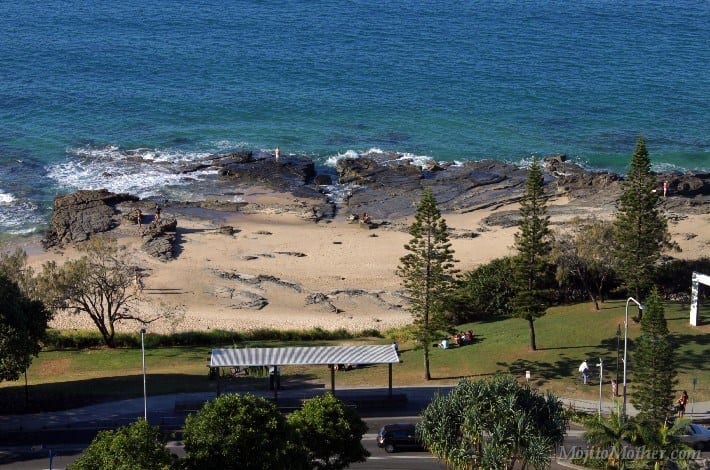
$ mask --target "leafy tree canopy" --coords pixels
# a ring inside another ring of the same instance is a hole
[[[145,325],[170,314],[163,309],[150,309],[151,314],[139,315],[135,314],[135,303],[139,294],[135,287],[135,267],[129,264],[124,253],[125,248],[118,245],[116,239],[103,236],[96,236],[78,247],[83,254],[82,258],[67,261],[62,267],[53,262],[45,263],[42,273],[38,277],[38,290],[43,292],[46,304],[56,309],[64,309],[80,315],[88,315],[101,334],[107,346],[114,347],[115,328],[118,322],[133,320]]]
[[[198,412],[187,417],[184,429],[184,443],[187,454],[186,463],[187,468],[196,469],[275,470],[304,468],[306,460],[301,448],[292,444],[292,432],[284,417],[272,403],[263,398],[249,395],[222,395],[209,402]]]
[[[69,468],[73,470],[103,470],[107,469],[124,470],[140,469],[145,470],[169,470],[175,460],[165,446],[165,440],[157,427],[152,427],[145,420],[141,419],[131,424],[114,430],[100,431],[80,458],[75,461]]]
[[[362,445],[361,440],[367,430],[367,426],[354,409],[346,406],[329,392],[324,395],[308,400],[301,409],[291,414],[288,419],[289,424],[293,427],[300,445],[307,451],[310,468],[325,470],[336,470],[347,468],[351,463],[364,462],[370,454]]]
[[[459,324],[499,316],[509,316],[512,312],[512,300],[515,293],[514,285],[509,281],[513,276],[513,259],[509,257],[495,259],[480,266],[469,272],[465,273],[457,283],[457,287],[448,300],[447,305],[448,315],[455,324]]]
[[[40,342],[44,337],[50,316],[49,312],[41,302],[29,299],[21,290],[18,285],[7,277],[4,272],[0,272],[0,380],[17,380],[22,373],[30,366],[33,356],[37,356],[41,348]]]

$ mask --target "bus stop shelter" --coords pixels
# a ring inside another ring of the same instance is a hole
[[[331,377],[331,391],[335,391],[335,365],[342,364],[360,365],[377,364],[388,364],[388,397],[392,398],[392,364],[400,362],[395,345],[390,345],[293,347],[257,348],[235,348],[213,349],[210,358],[210,368],[235,367],[274,367],[275,372],[280,366],[307,365],[330,365]],[[274,397],[278,400],[278,386],[274,386]]]

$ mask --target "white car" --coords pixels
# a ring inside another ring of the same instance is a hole
[[[681,441],[695,449],[704,450],[702,449],[710,447],[710,429],[698,424],[690,423],[687,426],[684,434],[680,437]]]

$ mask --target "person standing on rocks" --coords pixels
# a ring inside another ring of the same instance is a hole
[[[275,161],[278,161],[280,156],[280,152],[279,147],[276,147],[275,150]]]
[[[156,204],[155,213],[155,222],[159,225],[161,220],[160,219],[161,209],[160,205]]]

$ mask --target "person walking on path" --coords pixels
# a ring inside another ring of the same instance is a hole
[[[676,403],[677,403],[676,409],[677,411],[677,417],[681,419],[684,415],[688,401],[688,396],[687,391],[683,390],[681,394]]]
[[[589,372],[589,368],[586,360],[585,360],[580,364],[579,368],[579,372],[582,374],[584,384],[588,384]]]

